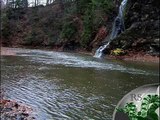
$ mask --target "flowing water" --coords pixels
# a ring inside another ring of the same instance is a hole
[[[38,120],[87,120],[91,119],[96,120],[111,120],[114,109],[119,100],[127,93],[131,90],[142,85],[153,83],[157,83],[159,80],[159,75],[158,64],[148,63],[116,61],[97,59],[90,56],[72,53],[57,52],[49,51],[38,50],[16,49],[10,49],[17,52],[17,56],[1,56],[1,88],[5,90],[5,98],[15,100],[26,104],[34,108],[35,115]]]
[[[119,7],[119,11],[118,15],[115,19],[113,25],[111,34],[108,40],[107,44],[105,44],[101,46],[97,49],[95,54],[94,57],[99,58],[103,56],[103,52],[109,45],[111,41],[115,38],[121,33],[125,30],[124,19],[124,14],[127,2],[127,0],[123,0],[121,3],[121,5]]]

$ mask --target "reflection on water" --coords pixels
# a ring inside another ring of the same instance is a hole
[[[82,119],[86,120],[90,119],[101,120],[111,120],[113,111],[115,107],[118,102],[126,93],[135,88],[145,84],[154,83],[158,82],[158,66],[155,64],[147,64],[117,61],[102,60],[96,59],[90,56],[86,56],[77,54],[44,51],[38,50],[32,50],[12,49],[18,52],[17,56],[3,56],[1,59],[1,71],[2,87],[5,91],[6,98],[19,100],[19,102],[23,102],[33,107],[37,113],[36,116],[38,120],[49,120],[53,119],[58,120],[66,119],[71,120],[71,119],[76,120]]]

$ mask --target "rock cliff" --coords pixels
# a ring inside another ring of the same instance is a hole
[[[120,48],[127,50],[141,51],[148,53],[149,53],[152,55],[158,55],[160,49],[159,42],[159,29],[160,31],[159,24],[159,5],[160,1],[158,0],[129,0],[128,3],[126,10],[125,17],[125,24],[126,30],[111,42],[110,47],[111,49]]]

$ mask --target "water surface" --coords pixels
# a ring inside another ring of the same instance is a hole
[[[127,93],[131,90],[142,85],[156,83],[159,81],[159,75],[158,64],[151,63],[129,62],[110,60],[97,59],[90,56],[78,54],[70,53],[47,51],[38,50],[16,49],[11,49],[17,52],[17,56],[1,56],[1,86],[5,91],[5,97],[9,99],[13,99],[24,103],[33,107],[36,114],[37,120],[87,120],[91,119],[96,120],[111,120],[114,109],[119,100]]]

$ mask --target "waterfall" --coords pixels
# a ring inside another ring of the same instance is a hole
[[[99,58],[103,56],[103,52],[109,45],[112,40],[118,36],[116,35],[118,35],[124,31],[125,30],[124,21],[124,12],[126,7],[127,1],[128,0],[123,0],[121,3],[120,8],[119,6],[119,11],[118,15],[115,19],[113,25],[111,33],[107,44],[101,46],[97,49],[95,55],[93,56]]]

